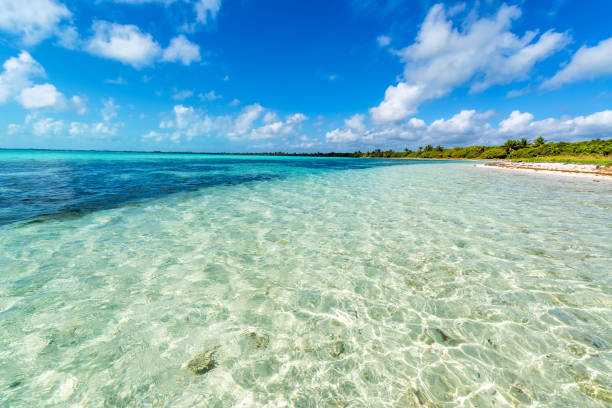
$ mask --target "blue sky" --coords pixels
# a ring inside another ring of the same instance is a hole
[[[0,147],[229,152],[286,151],[349,151],[379,148],[413,148],[427,144],[449,146],[472,144],[498,144],[509,138],[544,136],[548,140],[580,140],[612,137],[612,27],[608,21],[612,11],[611,1],[529,0],[511,2],[489,1],[367,0],[307,1],[277,0],[29,0],[0,0]]]

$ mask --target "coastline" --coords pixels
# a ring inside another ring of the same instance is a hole
[[[569,163],[551,162],[501,162],[497,161],[495,162],[477,164],[475,167],[483,168],[509,170],[511,171],[526,172],[541,174],[562,176],[577,177],[594,181],[599,181],[603,180],[612,182],[612,167],[594,164]]]

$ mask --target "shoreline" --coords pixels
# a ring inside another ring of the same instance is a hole
[[[551,162],[497,162],[483,163],[474,166],[476,167],[483,168],[507,170],[519,172],[532,173],[562,176],[577,177],[589,179],[595,181],[599,181],[603,180],[612,182],[612,167],[594,164]]]

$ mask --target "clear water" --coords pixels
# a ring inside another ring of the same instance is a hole
[[[603,407],[612,405],[612,183],[478,169],[470,163],[212,156],[29,152],[0,152],[0,406],[128,406],[217,407],[236,406],[363,407],[510,406]],[[198,376],[188,369],[190,360],[217,345],[214,369]]]

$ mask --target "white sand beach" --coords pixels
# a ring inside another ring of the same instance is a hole
[[[607,181],[612,182],[612,167],[593,164],[571,163],[547,162],[493,162],[491,163],[485,163],[476,165],[476,167],[494,169],[499,169],[561,176],[577,177],[597,181]]]

